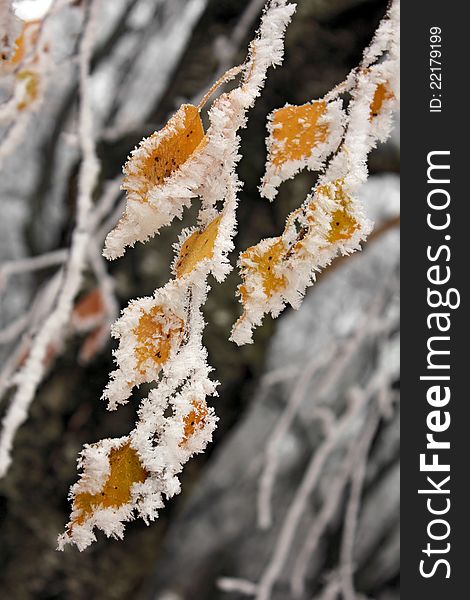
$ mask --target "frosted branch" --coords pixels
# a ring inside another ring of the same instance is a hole
[[[0,294],[2,293],[8,282],[9,278],[13,275],[31,272],[44,269],[63,264],[67,257],[68,253],[67,249],[60,249],[38,256],[19,259],[12,261],[7,261],[0,265]]]
[[[366,471],[367,461],[367,457],[372,440],[377,430],[379,422],[378,410],[371,417],[362,435],[359,446],[357,463],[351,476],[351,486],[350,495],[347,506],[344,519],[344,528],[340,553],[340,562],[341,584],[344,600],[356,600],[357,596],[354,587],[353,577],[355,568],[354,561],[354,547],[361,496]]]
[[[328,349],[322,355],[320,359],[316,358],[303,370],[288,400],[286,407],[283,412],[267,442],[264,458],[264,467],[259,479],[258,502],[258,524],[263,529],[270,527],[272,520],[272,507],[271,509],[273,487],[279,464],[280,454],[279,449],[282,441],[292,424],[303,401],[311,379],[315,374],[332,361],[333,349]]]
[[[386,324],[381,322],[380,314],[390,285],[387,285],[385,289],[380,292],[368,308],[363,318],[355,330],[354,334],[339,347],[335,344],[332,348],[326,348],[320,357],[313,359],[311,363],[302,368],[301,374],[274,429],[267,442],[264,457],[264,462],[259,480],[258,499],[258,524],[263,529],[268,528],[272,521],[272,511],[271,507],[273,488],[280,458],[279,447],[291,426],[304,399],[309,383],[314,375],[329,365],[322,375],[315,390],[315,396],[319,398],[333,385],[337,378],[359,346],[366,338],[377,334]],[[297,373],[300,368],[294,371],[289,366],[267,375],[269,383],[281,380],[288,376],[293,372]],[[336,359],[331,360],[334,354]],[[320,407],[315,407],[316,412]]]
[[[316,451],[310,461],[300,484],[289,507],[278,537],[276,541],[273,554],[260,579],[256,595],[256,600],[270,600],[272,589],[282,572],[301,518],[305,512],[309,498],[316,486],[325,462],[354,422],[367,403],[368,398],[364,395],[353,401],[344,415],[339,419],[330,433]]]

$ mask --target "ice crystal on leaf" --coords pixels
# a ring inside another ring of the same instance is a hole
[[[181,211],[188,202],[188,198],[168,197],[168,188],[166,184],[204,143],[204,131],[198,108],[185,103],[173,116],[164,128],[145,139],[141,143],[132,153],[124,168],[124,178],[122,188],[127,192],[127,205],[125,213],[116,227],[108,236],[106,244],[105,255],[109,258],[114,258],[122,254],[126,245],[133,245],[136,240],[144,241],[157,232],[159,228],[170,223],[173,218],[181,215]]]
[[[211,170],[214,177],[221,177],[224,165],[214,171],[214,159],[218,163],[225,158],[224,154],[216,155],[217,145],[221,151],[228,151],[227,145],[219,138],[225,134],[219,127],[227,125],[226,121],[218,123],[215,109],[218,102],[222,103],[221,99],[215,103],[209,114],[211,125],[206,135],[204,131],[200,113],[207,97],[220,85],[239,73],[243,67],[237,67],[224,74],[203,99],[198,107],[188,104],[182,105],[165,127],[140,143],[139,147],[132,152],[124,168],[124,178],[122,188],[126,191],[127,201],[125,213],[114,230],[107,236],[104,253],[107,258],[113,259],[123,254],[127,245],[133,246],[136,241],[145,241],[156,234],[162,227],[170,224],[175,217],[181,218],[183,209],[189,206],[193,197],[207,195],[207,179]],[[220,188],[216,186],[214,195],[220,195]],[[234,132],[240,126],[233,123]],[[221,106],[225,117],[229,116]]]
[[[183,437],[179,445],[183,446],[187,444],[189,440],[198,429],[202,430],[205,425],[206,419],[209,413],[207,405],[204,401],[193,400],[191,403],[193,407],[184,418],[184,428]]]
[[[271,113],[268,118],[268,130],[269,134],[267,139],[268,157],[265,176],[260,187],[261,194],[272,201],[276,195],[278,186],[284,181],[292,177],[305,168],[314,171],[321,168],[325,159],[332,151],[336,149],[343,133],[343,124],[345,116],[342,110],[340,101],[336,100],[329,102],[319,100],[299,106],[288,105]]]
[[[325,141],[328,135],[328,127],[326,123],[319,124],[326,111],[326,102],[319,101],[299,106],[289,106],[276,110],[272,115],[272,162],[276,165],[280,165],[289,161],[304,159],[311,154],[314,147]]]
[[[154,366],[158,368],[168,360],[172,347],[179,345],[184,328],[184,321],[169,310],[162,306],[155,306],[147,313],[143,313],[136,328],[132,331],[138,341],[134,351],[137,365],[136,367],[139,374],[145,375],[147,371],[146,365],[150,362]]]
[[[134,152],[132,158],[124,168],[125,177],[123,186],[130,194],[135,193],[143,202],[147,201],[147,195],[152,186],[161,184],[191,156],[204,138],[204,133],[201,119],[197,108],[191,105],[182,105],[177,112],[163,129],[144,141],[140,148]],[[133,176],[134,172],[142,172],[145,177],[134,180]],[[144,147],[149,152],[141,152]]]
[[[165,288],[156,291],[153,297],[132,301],[112,328],[112,335],[120,339],[120,344],[114,355],[119,368],[111,374],[111,379],[103,395],[109,402],[109,409],[116,409],[118,404],[127,402],[133,388],[143,383],[151,383],[157,381],[160,372],[177,351],[183,338],[186,316],[185,300],[177,283],[171,282]]]
[[[286,247],[282,238],[274,238],[263,243],[250,248],[241,255],[240,260],[240,264],[242,271],[246,278],[257,273],[261,289],[268,299],[276,292],[286,286],[286,280],[285,276],[277,273],[286,253]],[[245,284],[240,287],[240,293],[246,302],[250,294],[253,294],[254,288],[249,292]]]
[[[372,102],[370,106],[370,120],[380,115],[385,103],[390,100],[393,100],[394,96],[387,83],[379,83],[376,88]]]
[[[131,491],[133,484],[145,482],[147,474],[136,452],[127,441],[121,447],[112,448],[109,454],[109,473],[102,487],[95,493],[83,491],[75,495],[72,506],[73,514],[71,528],[84,523],[93,513],[98,508],[118,508],[130,502],[132,497]]]
[[[128,401],[134,387],[146,382],[154,387],[141,402],[135,427],[125,438],[103,440],[84,449],[79,460],[81,476],[71,489],[72,515],[66,532],[59,537],[59,549],[71,542],[82,550],[95,540],[94,528],[102,529],[107,536],[123,537],[124,523],[139,515],[147,522],[156,518],[165,498],[170,498],[180,491],[178,475],[193,454],[203,451],[210,440],[217,421],[213,408],[207,405],[207,397],[216,395],[217,382],[212,380],[202,337],[205,324],[201,309],[209,292],[208,275],[222,282],[231,268],[227,255],[232,250],[236,224],[237,193],[240,186],[235,169],[240,158],[238,130],[246,125],[246,114],[260,93],[269,67],[282,63],[284,32],[296,7],[285,0],[270,0],[263,14],[260,27],[244,64],[228,72],[220,82],[241,73],[240,85],[216,98],[208,112],[209,127],[204,134],[199,114],[208,94],[198,107],[183,105],[164,128],[142,142],[125,165],[123,186],[127,193],[126,212],[117,227],[108,235],[104,255],[114,259],[137,241],[144,241],[181,214],[193,197],[200,197],[201,205],[196,226],[183,231],[175,247],[174,278],[149,297],[132,301],[112,328],[112,334],[120,341],[114,357],[117,365],[103,394],[110,410]]]

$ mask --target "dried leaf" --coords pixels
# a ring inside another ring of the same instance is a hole
[[[176,261],[175,271],[178,278],[188,274],[200,263],[204,260],[212,258],[214,250],[215,243],[219,229],[219,225],[222,217],[220,215],[212,220],[202,232],[195,231],[190,235],[182,245],[177,262]]]
[[[286,105],[285,107],[275,110],[268,116],[268,128],[269,134],[267,139],[268,159],[266,165],[266,171],[261,183],[260,190],[261,194],[268,199],[273,200],[281,183],[294,176],[305,168],[315,172],[324,168],[324,162],[331,153],[336,151],[343,135],[345,116],[340,99],[331,101],[318,100],[299,106]]]
[[[155,186],[160,185],[180,167],[195,151],[204,139],[204,131],[198,108],[189,104],[183,104],[163,129],[153,134],[142,142],[138,150],[134,152],[124,168],[125,176],[123,182],[123,189],[135,192],[142,202],[146,202],[149,190]]]
[[[268,298],[285,286],[286,280],[284,276],[276,272],[276,268],[280,265],[285,257],[287,250],[282,238],[274,238],[267,249],[260,250],[259,245],[248,248],[241,256],[240,261],[241,273],[245,281],[250,277],[260,276],[264,293]],[[244,304],[246,304],[249,294],[246,284],[239,287],[239,292]]]
[[[139,320],[138,326],[134,329],[133,333],[138,341],[134,351],[136,359],[138,372],[142,375],[145,375],[149,361],[153,367],[159,368],[168,360],[171,349],[180,344],[184,330],[184,321],[169,309],[162,306],[155,306],[147,313],[142,314]]]
[[[73,313],[74,317],[80,319],[84,319],[88,317],[103,313],[104,309],[104,303],[102,293],[100,288],[95,288],[80,298],[80,300],[75,305]]]
[[[17,110],[23,110],[32,104],[39,96],[40,82],[39,73],[29,69],[20,71],[17,76],[17,80],[21,82],[24,86],[21,100],[17,103]]]
[[[318,186],[315,195],[326,196],[340,205],[340,208],[336,209],[331,215],[330,224],[330,229],[327,236],[327,242],[332,245],[342,240],[346,240],[351,238],[355,231],[359,230],[360,225],[348,209],[352,201],[345,190],[343,179],[338,179],[328,184]]]
[[[325,114],[327,105],[324,101],[317,101],[299,106],[286,106],[273,112],[272,123],[272,138],[269,150],[271,161],[276,165],[281,165],[288,161],[301,160],[310,155],[313,149],[318,143],[326,141],[328,134],[328,128],[326,124],[319,125],[318,120]]]
[[[94,327],[102,321],[106,313],[106,308],[101,289],[98,286],[82,296],[76,303],[72,313],[71,322],[74,328],[80,331],[88,330]]]
[[[19,22],[19,32],[13,44],[11,44],[7,34],[2,39],[2,51],[0,55],[0,64],[10,72],[21,63],[34,47],[38,40],[41,27],[41,21],[36,20],[25,22]]]
[[[73,502],[72,509],[76,513],[70,525],[70,529],[77,525],[81,525],[92,515],[95,510],[103,508],[117,508],[129,503],[132,497],[131,493],[133,484],[144,482],[149,474],[142,465],[137,453],[128,442],[118,448],[111,449],[109,456],[109,474],[101,490],[96,493],[81,492],[75,495]]]
[[[206,418],[209,412],[205,401],[197,400],[193,400],[191,403],[193,407],[184,419],[184,434],[179,446],[185,446],[192,435],[198,430],[203,429],[206,423]]]
[[[370,114],[369,119],[371,120],[379,115],[385,102],[394,98],[394,94],[390,89],[388,83],[379,83],[376,88],[372,102],[370,106]]]

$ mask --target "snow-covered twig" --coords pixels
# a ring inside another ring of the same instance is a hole
[[[236,578],[221,577],[217,581],[217,585],[220,590],[229,593],[239,593],[245,595],[255,595],[257,591],[257,585],[247,580]]]
[[[378,409],[372,412],[372,413],[366,426],[363,431],[358,451],[359,455],[351,476],[351,485],[350,494],[344,518],[344,527],[340,553],[340,567],[342,594],[345,600],[356,600],[357,596],[354,587],[353,577],[355,568],[354,561],[354,545],[362,490],[366,471],[368,454],[372,440],[377,430],[380,418]]]
[[[34,257],[28,257],[5,262],[0,265],[0,294],[2,293],[8,282],[9,278],[13,275],[40,270],[63,264],[68,255],[68,251],[65,249],[59,249]]]
[[[302,372],[295,385],[284,410],[266,444],[263,469],[259,479],[258,502],[258,525],[263,529],[270,527],[272,520],[272,510],[271,506],[272,492],[280,456],[279,448],[293,421],[304,398],[309,384],[313,376],[331,361],[333,354],[333,348],[325,351],[319,359],[315,358]]]
[[[260,188],[261,194],[270,200],[274,199],[281,184],[306,168],[319,173],[316,184],[301,206],[289,214],[281,236],[264,239],[240,254],[238,263],[243,281],[237,290],[244,311],[234,325],[230,339],[239,345],[253,342],[253,329],[261,324],[266,313],[276,318],[288,304],[298,309],[307,290],[315,281],[317,273],[329,265],[336,256],[350,254],[361,249],[361,245],[372,230],[373,223],[367,218],[357,192],[368,177],[367,159],[370,152],[378,143],[386,140],[391,131],[392,115],[399,98],[399,75],[398,28],[399,0],[393,0],[361,65],[352,71],[346,80],[323,98],[298,106],[287,105],[274,111],[268,118],[268,160]],[[346,109],[341,94],[346,91],[350,94]]]
[[[378,398],[384,388],[389,387],[391,383],[389,371],[385,370],[380,370],[374,375],[365,390],[356,389],[352,390],[357,401],[363,400],[369,397],[375,397],[376,401],[370,410],[364,427],[355,437],[348,449],[342,468],[328,489],[327,498],[324,502],[320,511],[314,518],[314,522],[308,530],[303,544],[295,562],[291,578],[291,587],[294,598],[301,598],[304,594],[305,580],[309,565],[324,532],[330,524],[340,505],[348,481],[356,479],[356,490],[350,499],[344,521],[345,525],[342,548],[342,559],[341,568],[348,562],[343,571],[340,568],[340,588],[347,587],[343,579],[349,572],[351,576],[351,539],[354,535],[357,515],[357,496],[363,475],[361,469],[365,468],[367,455],[371,442],[380,421],[381,409]],[[349,590],[351,583],[349,579]]]
[[[23,364],[23,360],[28,354],[32,340],[43,323],[52,310],[60,290],[60,285],[63,278],[63,270],[61,269],[51,277],[47,283],[40,289],[33,301],[31,308],[23,317],[26,321],[27,328],[19,332],[21,338],[14,348],[9,354],[0,372],[0,398],[2,398],[6,390],[15,383],[14,375]],[[10,335],[8,330],[4,330],[7,336]],[[22,318],[17,319],[21,323]]]
[[[365,394],[354,398],[345,414],[337,420],[333,428],[323,442],[317,449],[311,459],[303,476],[300,484],[289,507],[274,548],[273,554],[260,579],[257,589],[256,600],[270,600],[272,589],[279,577],[285,564],[288,555],[301,518],[305,512],[308,500],[317,484],[326,460],[341,441],[345,434],[356,420],[370,398]]]
[[[3,328],[0,332],[0,345],[4,345],[10,343],[19,336],[20,336],[26,327],[29,321],[30,317],[30,310],[28,312],[20,316]]]
[[[240,46],[248,34],[250,29],[262,10],[265,4],[265,0],[251,0],[246,7],[240,17],[237,24],[230,37],[220,37],[214,41],[214,47],[215,53],[219,58],[219,62],[215,77],[217,78],[229,68],[233,63],[239,50]]]
[[[341,448],[344,454],[344,461],[338,474],[334,477],[325,493],[327,497],[306,536],[305,543],[296,559],[291,582],[293,597],[303,597],[305,573],[311,558],[323,533],[330,523],[340,504],[348,482],[352,478],[357,477],[357,490],[361,482],[359,476],[354,475],[356,467],[360,469],[364,462],[372,439],[376,431],[380,418],[379,405],[366,410],[370,400],[377,395],[383,385],[390,385],[389,373],[387,369],[377,371],[364,390],[356,389],[351,390],[349,407],[342,416],[334,422],[330,422],[325,439],[313,454],[286,514],[276,541],[271,559],[262,574],[258,583],[228,578],[220,579],[220,587],[225,591],[236,591],[243,594],[255,596],[256,600],[269,600],[274,586],[285,566],[300,520],[305,513],[308,500],[318,484],[325,462],[334,451]],[[349,552],[351,535],[355,528],[356,511],[357,507],[356,493],[349,504],[347,532],[343,546],[344,550],[343,555],[345,562]],[[357,418],[367,410],[368,415],[366,425],[356,428]],[[334,583],[334,590],[342,590],[342,583]],[[355,434],[345,443],[350,436],[353,429]],[[333,594],[333,589],[328,588],[329,593]]]
[[[319,379],[315,392],[316,399],[320,397],[334,384],[338,376],[359,346],[368,337],[376,336],[387,324],[382,322],[381,315],[384,303],[390,287],[390,282],[380,291],[375,299],[368,308],[363,318],[356,328],[354,334],[340,345],[336,344],[324,350],[320,358],[315,357],[310,363],[302,367],[298,380],[276,425],[266,444],[263,466],[259,481],[258,498],[258,522],[260,527],[264,529],[270,526],[272,519],[271,499],[273,487],[280,457],[279,446],[291,426],[304,399],[308,385],[314,375],[328,365],[328,367]],[[277,380],[281,380],[292,373],[289,367],[284,367],[277,376]],[[299,366],[295,372],[299,372]]]

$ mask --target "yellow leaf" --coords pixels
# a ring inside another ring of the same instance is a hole
[[[144,313],[140,318],[137,326],[133,331],[138,343],[134,351],[137,362],[137,369],[141,375],[145,375],[145,364],[150,360],[155,366],[160,367],[167,361],[172,348],[180,343],[184,329],[184,324],[183,320],[170,310],[159,305],[152,308],[148,313]]]
[[[327,241],[332,244],[342,240],[350,239],[355,231],[359,230],[359,224],[351,214],[349,208],[351,201],[344,188],[344,179],[338,179],[328,184],[322,185],[318,187],[316,193],[329,197],[340,204],[340,208],[336,209],[331,215],[330,224],[330,229],[327,237]]]
[[[33,49],[34,45],[37,43],[41,26],[41,21],[34,20],[23,23],[22,31],[21,32],[15,41],[14,49],[9,58],[3,55],[0,57],[9,67],[15,67],[23,61],[29,51]]]
[[[148,475],[136,452],[128,442],[122,446],[111,450],[109,456],[110,472],[101,490],[95,494],[84,492],[77,494],[73,501],[72,509],[80,513],[74,518],[71,524],[71,530],[76,525],[81,525],[91,516],[96,509],[105,508],[117,508],[131,502],[131,489],[134,483],[143,483]]]
[[[331,228],[327,238],[330,243],[334,243],[343,240],[350,239],[359,226],[356,220],[348,212],[345,208],[335,211],[332,216],[330,223]]]
[[[257,245],[249,248],[242,254],[240,258],[242,274],[245,282],[250,275],[257,274],[261,276],[264,293],[269,297],[284,287],[287,283],[284,275],[275,274],[275,267],[281,264],[285,256],[287,250],[282,238],[274,238],[274,242],[266,251],[261,251]],[[245,305],[249,295],[245,285],[240,285],[239,292]]]
[[[131,157],[125,167],[124,171],[126,175],[123,181],[123,188],[128,190],[131,186],[140,196],[143,202],[147,201],[147,195],[149,190],[156,185],[162,184],[164,180],[173,174],[194,152],[204,139],[204,131],[198,108],[189,104],[183,104],[172,117],[164,128],[143,141],[141,145],[148,148],[148,154],[143,158]],[[139,184],[135,190],[135,180],[137,176]]]
[[[318,143],[326,141],[328,134],[328,128],[327,124],[319,125],[318,120],[326,113],[326,103],[322,100],[298,106],[287,106],[273,112],[272,127],[273,125],[270,153],[271,161],[276,165],[281,165],[288,161],[306,159]]]
[[[221,217],[220,215],[208,224],[202,232],[195,232],[190,235],[182,245],[175,269],[177,277],[181,277],[189,273],[203,260],[212,258],[214,249],[215,241],[217,237]]]

